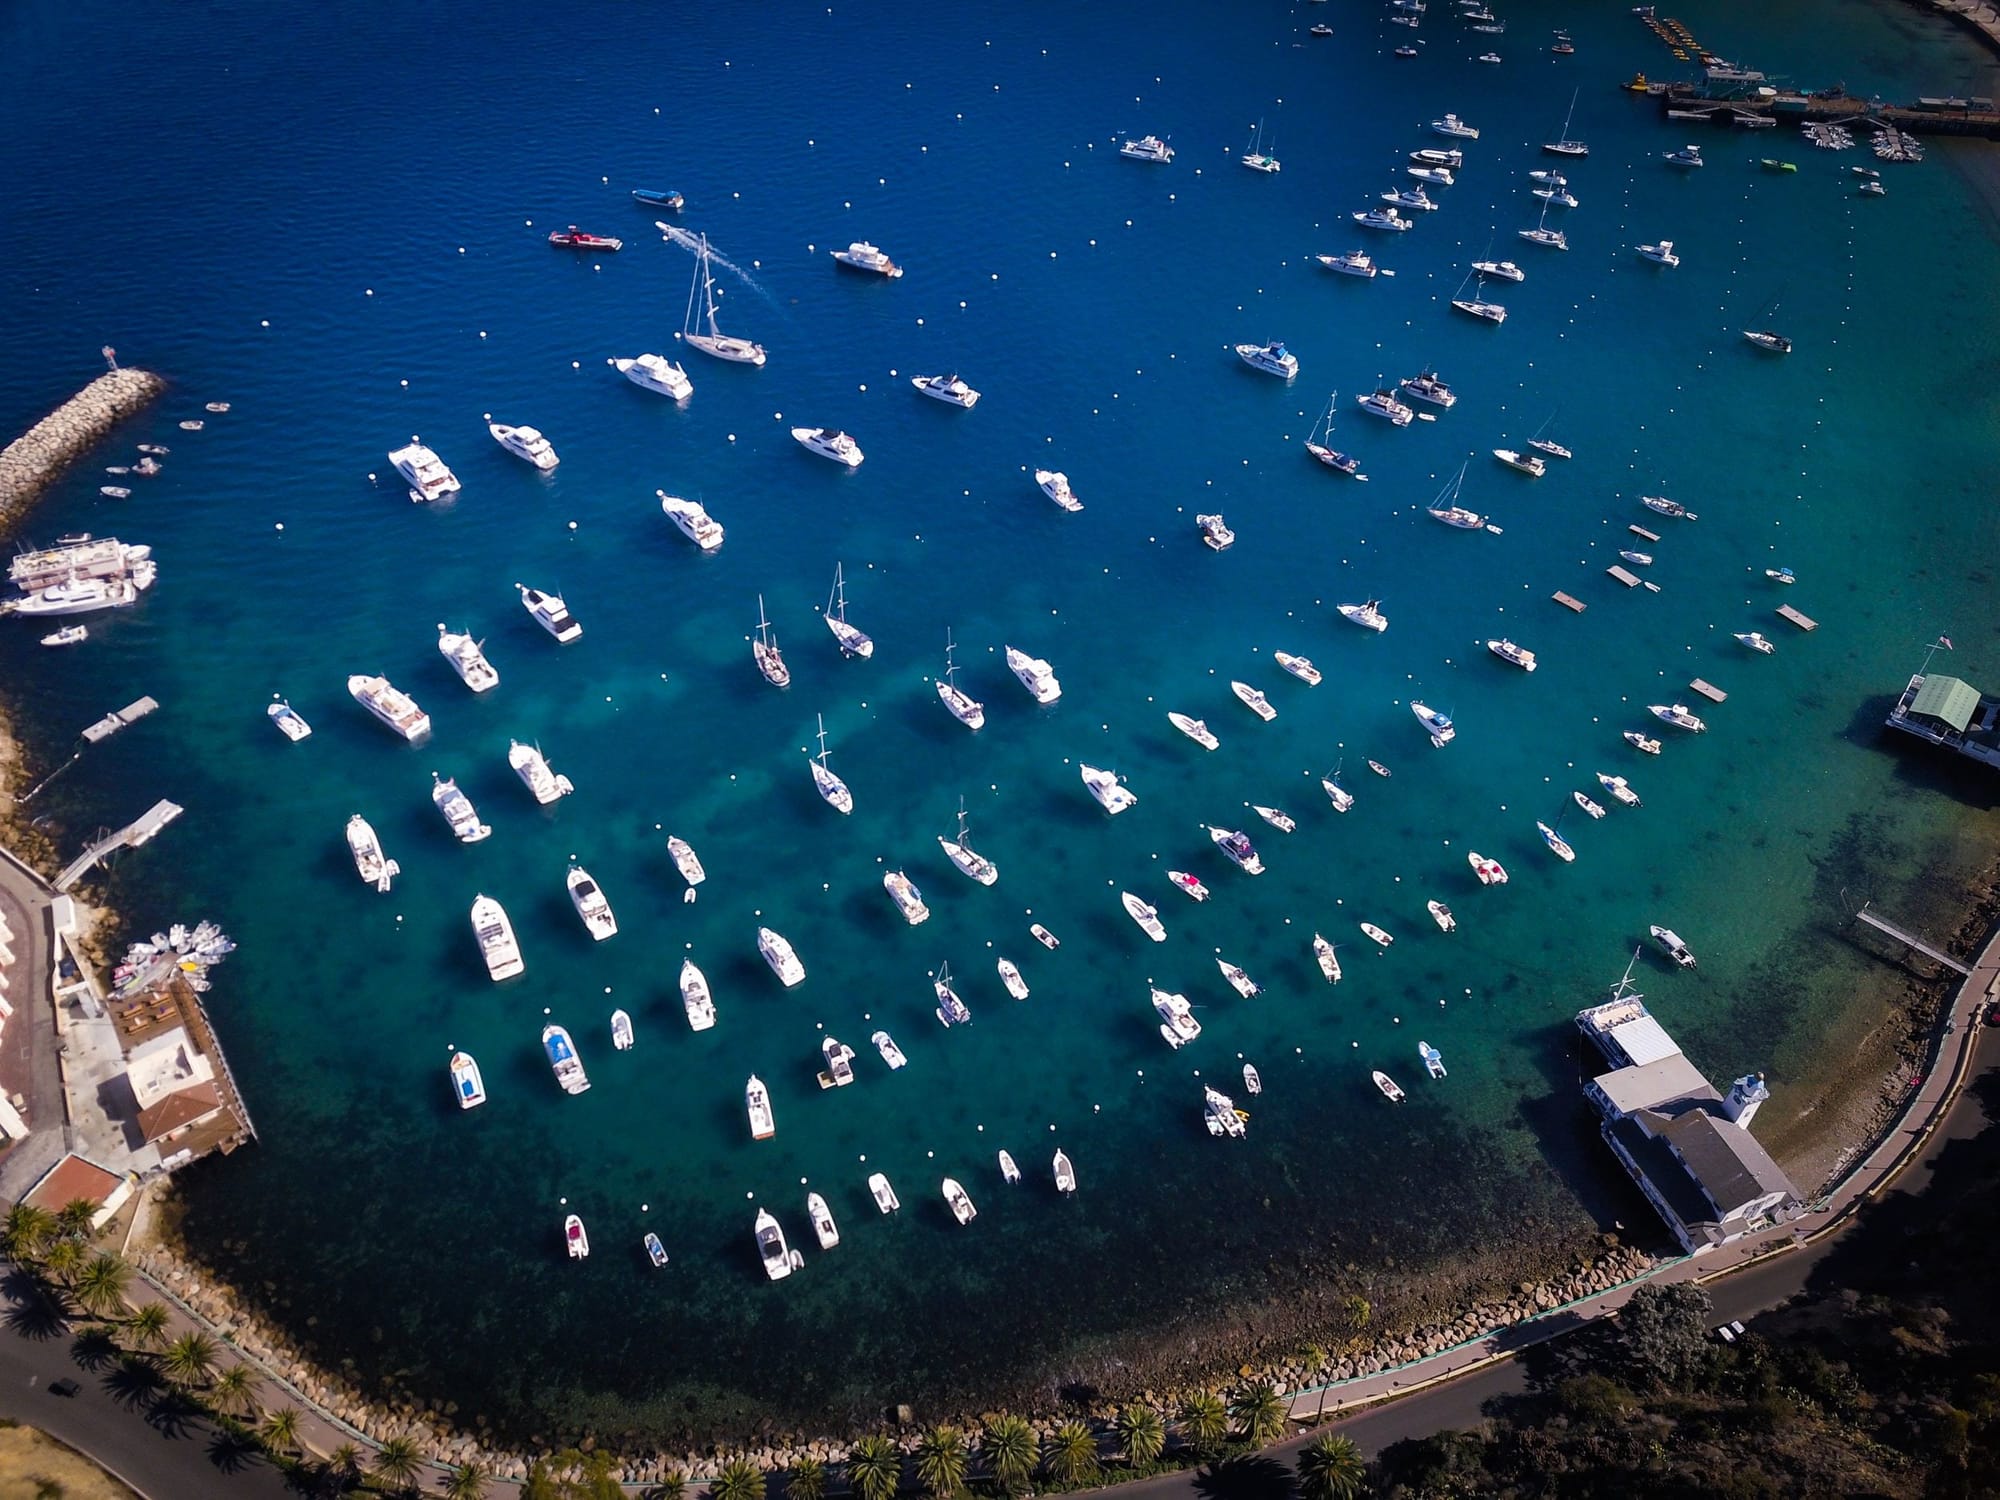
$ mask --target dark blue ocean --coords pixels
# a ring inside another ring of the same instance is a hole
[[[171,395],[60,484],[14,541],[85,529],[155,546],[160,584],[64,654],[19,622],[0,633],[0,669],[39,770],[98,714],[150,692],[163,711],[88,754],[35,804],[65,851],[169,796],[187,815],[116,869],[110,891],[137,931],[209,916],[240,941],[210,999],[261,1140],[184,1177],[188,1241],[330,1362],[516,1430],[694,1434],[851,1421],[900,1400],[933,1412],[1198,1362],[1297,1348],[1303,1296],[1532,1245],[1561,1255],[1621,1220],[1652,1234],[1583,1116],[1568,1016],[1616,978],[1653,921],[1689,939],[1699,972],[1637,966],[1656,1012],[1716,1080],[1768,1068],[1767,1132],[1797,1125],[1881,1011],[1840,919],[1861,899],[1943,921],[1964,836],[1991,813],[1877,735],[1879,716],[1940,631],[1975,682],[2000,677],[1990,601],[1994,229],[1967,173],[1990,148],[1943,143],[1857,198],[1856,152],[1667,123],[1621,80],[1689,75],[1621,5],[1511,4],[1504,37],[1468,32],[1434,3],[1414,61],[1391,56],[1407,32],[1357,0],[1305,5],[915,7],[139,4],[25,0],[1,16],[0,149],[12,225],[0,273],[0,418],[17,431],[92,374],[100,343],[172,380]],[[1797,82],[1895,96],[1995,92],[1987,55],[1903,5],[1694,2],[1678,12],[1707,47]],[[605,361],[676,346],[693,264],[627,195],[672,186],[723,258],[721,323],[770,349],[762,370],[683,356],[696,391],[682,407],[630,387]],[[1370,239],[1353,225],[1449,109],[1481,129],[1458,182],[1410,234]],[[1398,432],[1355,411],[1354,396],[1430,366],[1460,393],[1452,411]],[[1518,240],[1574,93],[1569,251]],[[347,699],[351,672],[385,672],[433,715],[430,742],[404,747]],[[1729,694],[1655,760],[1620,741],[1698,675]],[[419,433],[464,481],[451,504],[411,506],[383,456]],[[528,972],[487,982],[465,916],[481,890],[513,913]],[[1473,259],[1521,262],[1498,329],[1449,310]],[[432,647],[438,621],[482,636],[503,683],[474,699]],[[341,829],[362,812],[405,871],[387,897],[355,880]],[[495,834],[460,848],[427,803],[433,770],[459,778]],[[577,794],[542,810],[507,769],[509,739],[537,740]],[[605,887],[623,930],[593,946],[563,894],[572,857]],[[702,557],[663,521],[654,490],[701,497],[729,536]],[[818,618],[838,562],[874,659],[842,660]],[[489,441],[482,414],[544,429],[563,461],[544,478]],[[516,605],[516,579],[564,593],[585,635],[559,648]],[[536,1044],[546,1018],[572,1030],[595,1087],[559,1094]],[[774,1287],[750,1242],[756,1206],[776,1211],[807,1263]],[[938,853],[962,799],[1000,882],[975,887]],[[934,699],[947,628],[987,727],[968,734]],[[1189,994],[1205,1033],[1179,1054],[1158,1039],[1148,981]],[[1336,443],[1362,458],[1365,486],[1320,470],[1301,443],[1337,391]],[[137,440],[168,443],[167,470],[116,502],[97,488]],[[1630,776],[1646,805],[1591,822],[1570,801],[1599,771]],[[822,714],[853,817],[816,799],[802,757]],[[1054,663],[1063,698],[1037,709],[1000,662],[1009,642]],[[683,954],[707,969],[722,1019],[692,1035],[674,987]],[[1534,481],[1491,459],[1545,427],[1576,451]],[[846,427],[868,456],[847,473],[792,443],[793,424]],[[1082,791],[1079,761],[1118,769],[1140,800],[1114,823]],[[1463,496],[1500,534],[1450,531],[1424,510],[1465,462]],[[781,694],[750,663],[760,593],[794,672]],[[809,978],[783,992],[752,946],[760,922],[791,937]],[[837,270],[827,252],[865,237],[907,267],[893,283]],[[461,1115],[444,1076],[455,1046],[479,1057],[492,1101]],[[1209,846],[1203,823],[1248,828],[1270,869],[1245,877]],[[1283,338],[1301,362],[1290,385],[1246,369],[1228,346]],[[1242,1144],[1202,1132],[1204,1080],[1252,1112]],[[909,377],[953,370],[984,393],[970,413],[919,398]],[[941,1031],[928,978],[949,961],[975,1022]],[[777,1138],[750,1141],[741,1090],[753,1071],[772,1087]],[[815,1086],[826,1030],[859,1051],[854,1088]],[[568,223],[625,239],[618,254],[554,252],[544,236]],[[1156,901],[1171,936],[1156,948],[1118,910],[1120,888]],[[909,870],[934,914],[906,927],[879,880]],[[665,833],[690,838],[710,876],[687,906]],[[1433,751],[1407,709],[1417,697],[1456,716],[1457,741]],[[1332,277],[1311,258],[1361,246],[1395,276]],[[1087,509],[1066,516],[1037,493],[1034,468],[1065,469]],[[1605,577],[1620,548],[1645,546],[1656,594]],[[1315,929],[1341,944],[1347,978],[1324,986],[1307,947]],[[1222,746],[1208,755],[1167,726],[1168,709],[1206,716]],[[812,1248],[807,1191],[828,1196],[844,1243]],[[282,693],[317,731],[293,746],[264,719]],[[1171,166],[1120,159],[1121,136],[1170,136]],[[1796,339],[1789,358],[1761,357],[1738,333],[1766,322]],[[1332,610],[1374,596],[1393,623],[1375,637]],[[1326,677],[1310,689],[1272,666],[1274,649],[1310,655]],[[1219,508],[1239,540],[1211,554],[1192,517]],[[1539,652],[1530,677],[1485,652],[1499,634]],[[957,1229],[937,1193],[949,1173],[981,1211]],[[1336,816],[1316,780],[1338,764],[1359,805]],[[1218,951],[1265,984],[1248,1002],[1220,982]],[[584,1215],[596,1253],[569,1264],[560,1223]],[[879,1218],[864,1182],[885,1170],[905,1207]],[[1578,861],[1558,864],[1533,827],[1559,818]],[[867,1043],[882,1025],[911,1057],[891,1075]],[[1664,491],[1701,518],[1663,523],[1637,497]],[[1240,677],[1279,710],[1264,725],[1229,695]],[[1083,1190],[1060,1201],[1047,1171],[1061,1145]],[[1506,888],[1473,883],[1470,849],[1510,867]],[[1237,164],[1261,121],[1276,177]],[[1169,866],[1214,889],[1199,908],[1168,888]],[[1687,138],[1710,164],[1674,173],[1659,158]],[[1684,264],[1653,268],[1633,248],[1666,237]],[[613,1007],[633,1014],[638,1046],[611,1050]],[[1018,962],[1033,993],[1008,999],[996,958]],[[1450,1078],[1424,1079],[1418,1040],[1441,1047]],[[1375,1067],[1410,1091],[1393,1109],[1368,1084]],[[1289,837],[1254,819],[1252,801],[1293,813]],[[1785,601],[1821,621],[1809,636],[1774,618]]]

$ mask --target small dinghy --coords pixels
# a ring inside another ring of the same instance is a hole
[[[1253,1095],[1260,1095],[1262,1090],[1260,1076],[1254,1066],[1246,1062],[1243,1067],[1242,1073],[1246,1093]]]
[[[1004,1183],[1015,1185],[1021,1181],[1021,1174],[1015,1160],[1007,1150],[1003,1149],[998,1152],[998,1161]]]
[[[879,1211],[884,1214],[896,1213],[900,1206],[897,1196],[885,1175],[878,1172],[868,1177],[868,1186]]]
[[[632,1021],[628,1013],[621,1008],[613,1012],[611,1019],[611,1031],[615,1049],[621,1051],[632,1049],[634,1041]]]
[[[1441,902],[1431,899],[1427,904],[1427,909],[1442,932],[1450,933],[1456,930],[1456,920],[1450,909]]]
[[[1579,790],[1573,792],[1573,798],[1577,805],[1590,817],[1594,820],[1601,819],[1606,816],[1606,809],[1583,792]]]
[[[1402,1103],[1406,1094],[1386,1073],[1376,1070],[1371,1073],[1371,1077],[1378,1090],[1392,1103]]]
[[[1055,1184],[1059,1193],[1072,1196],[1077,1190],[1077,1180],[1071,1159],[1059,1148],[1054,1154],[1052,1167]]]

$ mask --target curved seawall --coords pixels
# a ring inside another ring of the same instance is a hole
[[[103,373],[0,452],[0,525],[13,524],[49,483],[77,458],[102,439],[119,421],[142,410],[167,388],[164,378],[142,369],[122,368]]]

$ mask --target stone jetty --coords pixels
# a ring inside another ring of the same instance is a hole
[[[45,487],[69,465],[105,437],[118,422],[141,411],[166,389],[167,382],[156,374],[137,368],[118,368],[99,376],[0,453],[0,528],[16,523]]]

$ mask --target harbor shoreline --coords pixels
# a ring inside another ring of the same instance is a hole
[[[17,526],[46,488],[108,435],[118,423],[142,411],[168,389],[165,378],[144,369],[114,367],[88,383],[0,451],[0,526]]]

